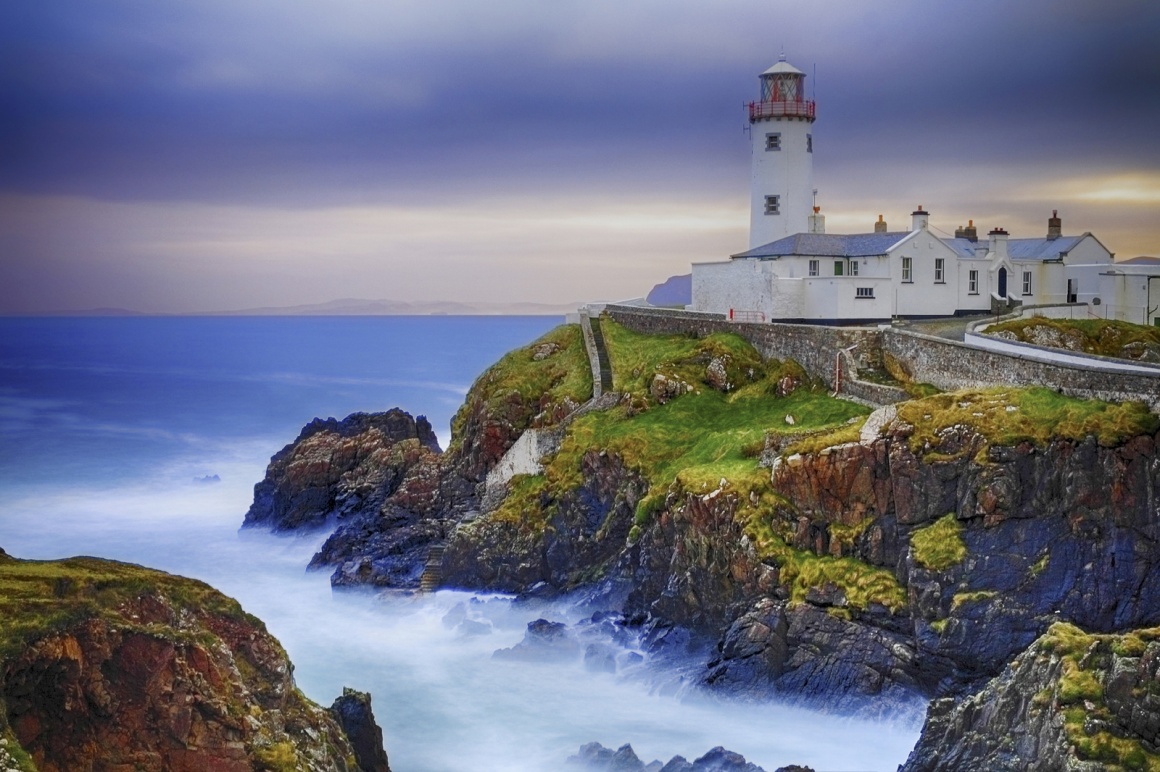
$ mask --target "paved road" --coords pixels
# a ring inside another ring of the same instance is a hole
[[[969,324],[985,319],[989,315],[975,315],[977,316],[945,318],[930,320],[917,320],[907,321],[902,325],[903,329],[956,341],[963,341],[966,328]]]

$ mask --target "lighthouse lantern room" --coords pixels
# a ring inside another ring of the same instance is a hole
[[[761,74],[761,100],[749,103],[748,107],[752,150],[752,171],[750,249],[793,234],[808,231],[813,202],[812,154],[813,150],[812,125],[815,119],[815,101],[805,99],[804,73],[786,61],[783,54],[777,63]]]

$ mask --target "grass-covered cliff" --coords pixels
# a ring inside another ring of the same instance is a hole
[[[85,557],[54,561],[17,560],[0,552],[0,733],[6,769],[47,772],[83,769],[192,770],[328,770],[352,772],[363,767],[336,716],[312,703],[295,688],[287,654],[259,620],[243,611],[238,603],[200,582],[128,564]]]
[[[602,325],[613,376],[613,395],[590,405],[591,377],[579,328],[567,325],[506,356],[477,380],[456,418],[450,452],[401,474],[394,491],[332,536],[347,546],[335,556],[336,582],[416,586],[429,545],[446,544],[439,566],[443,585],[522,592],[584,591],[641,629],[649,647],[702,657],[701,685],[726,692],[804,700],[836,709],[892,710],[917,698],[966,695],[979,688],[1058,621],[1104,636],[1160,623],[1160,419],[1141,405],[1071,398],[1033,385],[936,393],[921,388],[911,400],[875,411],[832,396],[794,363],[766,360],[737,335],[643,335],[605,320]],[[530,428],[544,429],[539,470],[484,493],[487,474]]]

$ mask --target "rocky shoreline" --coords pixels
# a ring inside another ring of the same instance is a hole
[[[0,741],[6,769],[60,772],[83,769],[133,769],[145,772],[240,772],[306,769],[316,772],[391,772],[368,694],[346,689],[328,710],[310,701],[296,688],[287,654],[259,620],[247,613],[234,601],[202,583],[129,564],[86,557],[54,561],[18,560],[0,552]]]
[[[767,430],[764,447],[743,451],[766,459],[769,468],[718,465],[720,476],[658,480],[655,461],[663,411],[760,392],[785,401],[787,411],[831,410],[825,396],[786,364],[765,363],[731,340],[658,340],[659,355],[648,362],[649,336],[630,337],[608,324],[610,355],[621,397],[612,409],[572,421],[538,474],[512,476],[498,496],[487,490],[487,474],[525,431],[558,425],[581,404],[592,387],[573,378],[582,345],[567,327],[507,357],[478,379],[455,421],[451,446],[444,454],[422,441],[430,426],[399,411],[313,424],[274,458],[245,523],[284,530],[335,522],[338,527],[310,565],[333,569],[332,584],[416,589],[425,573],[440,586],[549,595],[580,592],[597,609],[637,628],[656,657],[697,654],[701,688],[728,695],[786,700],[843,712],[892,716],[933,699],[926,738],[950,704],[961,705],[1002,678],[1009,664],[1061,621],[1095,634],[1125,633],[1160,623],[1160,422],[1141,408],[1073,400],[1040,390],[986,390],[914,399],[858,425],[813,430],[786,419],[794,434]],[[678,391],[651,389],[657,378],[683,385]],[[1070,757],[1084,752],[1069,740],[1056,748]]]

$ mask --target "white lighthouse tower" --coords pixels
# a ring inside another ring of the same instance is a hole
[[[805,99],[804,84],[805,74],[788,63],[783,54],[777,63],[761,74],[761,100],[748,104],[752,150],[752,167],[750,249],[796,233],[808,232],[813,203],[812,126],[815,119],[815,102]]]

